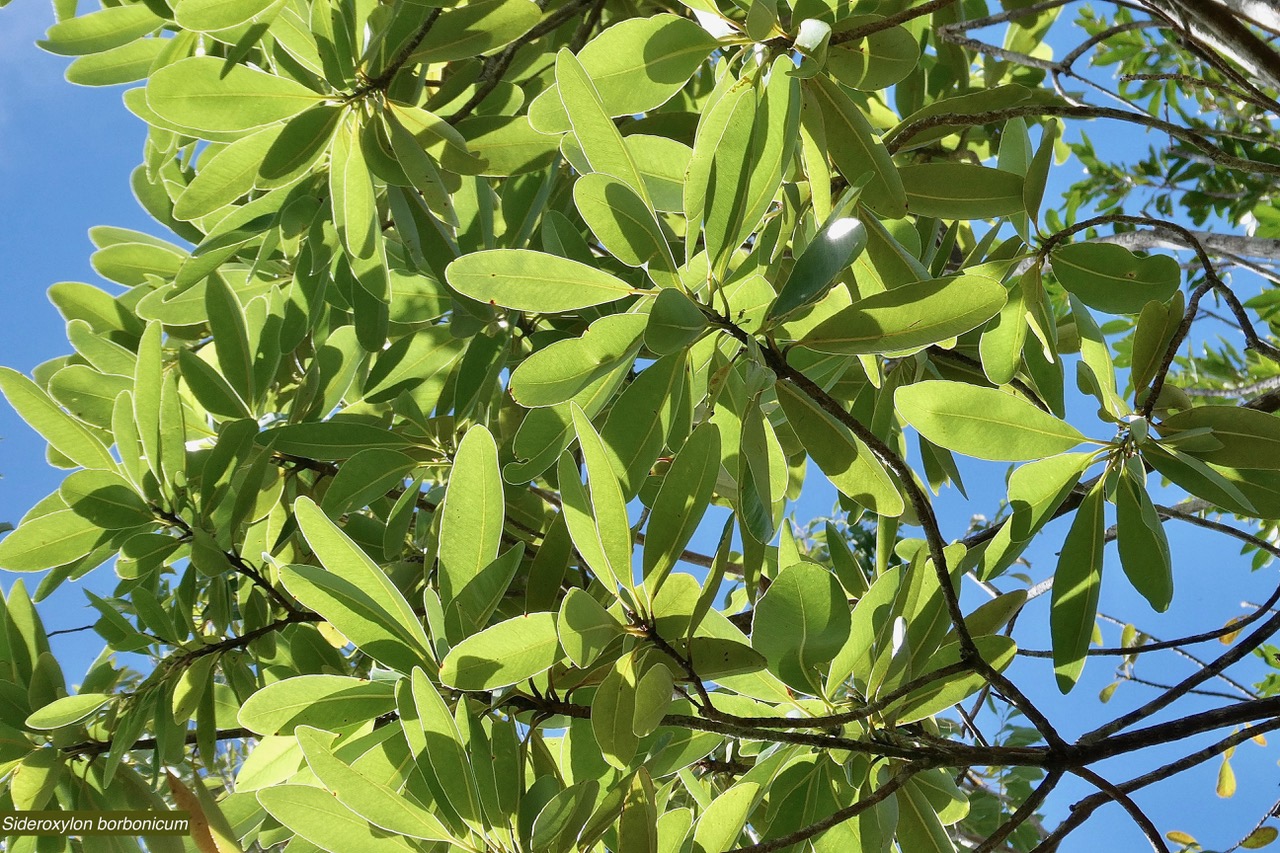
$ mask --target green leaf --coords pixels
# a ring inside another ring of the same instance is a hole
[[[155,71],[150,77],[146,90],[146,104],[162,118],[194,131],[228,132],[235,133],[265,126],[297,115],[320,101],[322,96],[291,80],[241,65],[229,65],[222,59],[210,56],[184,59]]]
[[[571,661],[580,668],[585,668],[615,640],[623,635],[623,626],[587,592],[575,587],[570,590],[561,603],[557,624],[557,628],[560,644]]]
[[[413,636],[358,586],[339,576],[318,567],[301,565],[286,565],[279,569],[280,579],[288,591],[304,606],[322,616],[358,648],[390,669],[407,673],[417,666],[429,665],[430,658],[425,648],[416,642]]]
[[[168,40],[159,38],[143,38],[100,52],[80,56],[67,67],[65,77],[69,83],[86,86],[109,86],[133,82],[145,79],[159,56],[168,44]],[[140,5],[125,7],[109,7],[133,9],[145,8]]]
[[[420,669],[412,673],[411,686],[412,696],[425,746],[418,760],[429,764],[436,778],[440,781],[445,800],[464,821],[474,825],[480,820],[481,806],[475,778],[457,723],[436,687]]]
[[[70,509],[96,526],[108,530],[118,530],[132,528],[154,522],[155,518],[151,509],[126,480],[118,474],[101,470],[82,470],[73,473],[64,480],[59,489],[59,493]]]
[[[757,604],[752,623],[752,646],[766,657],[771,672],[796,689],[813,694],[819,693],[822,672],[844,645],[850,630],[850,611],[842,587],[831,572],[815,564],[803,562],[782,569]]]
[[[439,556],[441,595],[446,606],[466,585],[497,557],[505,518],[503,485],[498,465],[498,453],[492,434],[481,424],[469,429],[458,448],[446,493],[440,524],[440,547]]]
[[[1103,549],[1105,540],[1104,507],[1104,493],[1100,481],[1081,502],[1062,548],[1053,578],[1050,621],[1055,672],[1059,688],[1064,694],[1070,692],[1082,672],[1096,617],[1103,565]]]
[[[1136,590],[1144,596],[1152,607],[1159,612],[1167,610],[1173,596],[1173,582],[1170,550],[1161,520],[1147,492],[1141,467],[1126,465],[1116,486],[1117,528],[1117,542],[1122,568]]]
[[[1133,314],[1141,312],[1148,301],[1167,303],[1178,289],[1181,279],[1181,270],[1176,259],[1167,255],[1138,256],[1123,246],[1104,243],[1072,243],[1054,250],[1049,257],[1055,275],[1064,288],[1091,308],[1113,314]]]
[[[783,317],[802,307],[817,301],[825,294],[841,272],[845,270],[865,247],[867,240],[866,229],[858,219],[845,215],[852,203],[856,201],[857,193],[851,193],[831,215],[794,264],[790,274],[780,289],[778,297],[769,310],[766,320]]]
[[[72,725],[84,721],[113,699],[109,694],[93,693],[84,693],[59,698],[33,712],[26,718],[25,725],[31,728],[41,730],[52,730]]]
[[[633,720],[636,712],[637,666],[637,651],[618,659],[603,680],[591,700],[591,726],[597,744],[606,762],[620,770],[626,770],[635,756],[640,739],[633,730]]]
[[[699,425],[692,433],[673,461],[653,502],[642,557],[642,569],[649,600],[655,598],[665,579],[690,541],[710,503],[719,472],[721,455],[720,432],[715,424],[708,422]]]
[[[1090,453],[1065,453],[1028,463],[1015,470],[1009,478],[1008,501],[1012,516],[1007,522],[1013,541],[1027,541],[1045,524],[1074,488],[1095,456]]]
[[[216,32],[229,29],[247,23],[277,4],[276,0],[179,0],[175,7],[174,14],[176,23],[188,30],[208,32]]]
[[[45,40],[37,42],[41,48],[51,53],[67,56],[78,56],[98,53],[127,44],[158,29],[164,22],[148,5],[140,3],[106,8],[87,14],[61,20],[49,29]]]
[[[330,730],[345,730],[354,728],[388,712],[394,707],[394,689],[392,683],[334,675],[311,674],[295,676],[271,683],[248,698],[239,711],[239,722],[245,727],[262,735],[291,734],[297,726],[325,727]]]
[[[583,487],[569,457],[562,456],[559,470],[564,512],[572,540],[589,567],[604,582],[611,593],[616,595],[619,585],[624,589],[634,607],[636,602],[632,576],[631,559],[633,543],[625,501],[607,450],[588,418],[576,403],[571,403],[571,409],[574,428],[579,440],[588,486]]]
[[[1130,359],[1130,381],[1135,391],[1139,393],[1148,387],[1155,376],[1185,311],[1185,298],[1179,290],[1169,305],[1153,300],[1143,306],[1134,333]]]
[[[326,514],[334,518],[340,517],[350,510],[362,508],[397,488],[418,464],[414,459],[397,450],[382,448],[371,448],[358,452],[342,465],[332,480],[322,499],[321,505]]]
[[[362,128],[354,114],[349,113],[335,135],[330,155],[329,184],[334,224],[350,256],[359,259],[371,258],[375,253],[381,225],[373,183],[360,139]]]
[[[360,422],[334,420],[321,423],[286,425],[261,433],[257,439],[260,444],[271,442],[276,452],[292,454],[319,461],[334,461],[347,459],[364,450],[372,448],[395,449],[408,449],[414,443],[404,436],[392,431]]]
[[[838,490],[878,515],[895,518],[904,512],[905,506],[902,496],[888,473],[866,445],[809,396],[792,387],[789,383],[779,383],[776,387],[777,395],[788,422],[818,467]]]
[[[471,253],[458,258],[445,270],[448,283],[461,294],[483,302],[514,309],[550,313],[567,312],[615,301],[638,292],[610,274],[582,263],[539,252],[516,249],[498,249]]]
[[[660,290],[650,312],[644,335],[645,346],[659,355],[669,354],[691,345],[703,334],[708,325],[706,318],[702,311],[687,295],[675,288],[665,288]]]
[[[615,257],[628,266],[639,267],[649,263],[651,273],[664,272],[658,277],[674,283],[676,263],[665,235],[651,207],[630,185],[608,174],[596,172],[581,176],[575,183],[573,193],[576,207],[599,242]]]
[[[973,672],[963,672],[931,683],[912,692],[885,710],[884,716],[899,725],[904,725],[924,719],[945,711],[982,689],[987,684],[983,676]],[[974,641],[981,657],[997,671],[1002,671],[1014,660],[1017,644],[1008,637],[996,635],[975,636]],[[962,659],[959,643],[953,642],[943,646],[928,657],[927,664],[918,675],[922,676],[954,665]]]
[[[398,634],[425,655],[431,647],[420,622],[400,591],[382,569],[345,533],[335,525],[311,499],[302,496],[294,502],[294,516],[311,550],[327,570],[350,586],[363,592],[396,628]]]
[[[901,81],[917,68],[920,53],[915,36],[901,25],[881,29],[864,38],[828,47],[826,69],[839,83],[856,90],[873,91],[887,88]],[[840,20],[833,35],[871,24],[879,24],[884,18],[879,15],[851,15]]]
[[[566,49],[561,49],[556,58],[556,81],[565,111],[570,120],[574,134],[593,171],[608,174],[620,180],[638,193],[646,208],[652,208],[645,185],[629,150],[624,144],[620,133],[605,109],[591,78],[576,57]]]
[[[994,385],[1005,385],[1012,381],[1021,365],[1022,354],[1028,330],[1026,316],[1029,287],[1038,282],[1040,273],[1038,266],[1033,266],[1011,287],[1007,301],[993,320],[983,331],[980,341],[980,354],[984,373]]]
[[[428,840],[459,843],[434,814],[337,757],[332,746],[333,734],[312,727],[300,726],[294,731],[309,766],[326,789],[354,813],[380,828],[399,835]]]
[[[606,113],[612,117],[628,116],[651,111],[666,102],[681,89],[717,45],[717,40],[692,20],[668,14],[623,19],[605,29],[578,52],[577,57],[597,90]],[[557,85],[553,85],[530,104],[530,119],[543,133],[559,133],[570,129],[569,119],[564,112]]]
[[[709,807],[703,811],[696,824],[693,841],[693,853],[716,853],[737,847],[737,840],[756,801],[761,788],[758,784],[744,781],[737,784],[714,799]]]
[[[512,372],[509,385],[510,394],[519,404],[528,408],[551,406],[570,401],[601,376],[633,361],[648,319],[641,314],[614,314],[598,319],[579,337],[557,341],[533,353]]]
[[[400,835],[389,835],[377,829],[335,799],[334,795],[320,787],[295,784],[282,784],[263,788],[255,792],[257,800],[273,818],[305,840],[324,850],[360,850],[372,853],[407,853],[415,848]]]
[[[900,219],[907,214],[907,196],[901,175],[882,142],[874,134],[870,123],[862,112],[837,85],[820,74],[807,83],[821,107],[831,158],[842,175],[853,185],[869,172],[873,177],[863,190],[862,202],[885,219]]]
[[[197,175],[175,202],[173,214],[176,218],[188,221],[199,219],[231,204],[253,189],[264,159],[280,137],[282,132],[288,125],[274,125],[250,134],[217,151],[210,157],[200,159]]]
[[[452,649],[442,663],[440,676],[443,683],[458,690],[491,690],[511,685],[545,671],[563,658],[556,629],[556,614],[547,612],[518,616],[492,626],[460,643]]]
[[[952,219],[989,219],[1024,212],[1022,175],[967,163],[928,163],[903,166],[900,171],[909,210],[916,215]]]
[[[900,416],[930,441],[955,452],[981,459],[996,461],[1017,461],[1043,458],[1068,450],[1087,439],[1071,425],[1019,398],[999,390],[949,381],[926,381],[899,388],[895,396],[895,405]]]
[[[654,784],[647,769],[642,766],[631,779],[618,824],[619,853],[658,853],[661,834]],[[686,816],[691,813],[683,811]]]
[[[843,354],[884,353],[912,349],[947,340],[977,327],[997,314],[1006,303],[1007,293],[1003,285],[993,279],[976,275],[961,275],[903,285],[870,296],[842,309],[816,326],[798,344],[816,351]]]
[[[1240,842],[1240,846],[1245,849],[1261,849],[1268,846],[1275,841],[1280,834],[1280,830],[1270,826],[1262,826],[1254,829]]]
[[[463,587],[450,603],[446,611],[446,631],[449,638],[459,640],[476,632],[484,627],[508,591],[524,555],[525,546],[523,542],[517,542],[483,569]]]
[[[45,439],[53,449],[76,465],[110,471],[115,470],[116,463],[103,443],[86,427],[59,408],[41,388],[24,375],[6,367],[0,367],[0,390],[19,416]]]
[[[1158,472],[1193,495],[1203,498],[1240,515],[1253,516],[1257,511],[1245,494],[1228,479],[1205,463],[1197,459],[1170,447],[1148,442],[1142,446],[1142,458]]]
[[[526,33],[539,22],[541,15],[539,7],[530,0],[476,0],[465,5],[447,10],[433,25],[409,59],[410,63],[438,63],[470,58],[492,52],[510,43]]]
[[[72,509],[64,509],[24,521],[0,542],[0,568],[16,572],[40,571],[73,562],[90,553],[107,535],[101,528]]]
[[[1157,428],[1163,436],[1172,437],[1189,430],[1208,428],[1212,430],[1212,435],[1222,446],[1212,450],[1187,450],[1191,455],[1213,464],[1242,469],[1280,470],[1280,418],[1258,410],[1224,405],[1208,405],[1185,410],[1164,419]]]
[[[601,435],[623,492],[624,499],[629,501],[637,495],[665,446],[676,443],[677,433],[688,428],[683,422],[691,403],[686,397],[689,375],[687,360],[682,353],[661,358],[640,372],[638,376],[626,386],[611,407]]]

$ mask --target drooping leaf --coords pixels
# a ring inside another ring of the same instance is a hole
[[[1105,529],[1103,513],[1104,493],[1100,487],[1094,487],[1081,502],[1061,551],[1057,567],[1054,573],[1050,623],[1053,642],[1054,666],[1059,688],[1064,694],[1070,691],[1082,672],[1096,616],[1101,583]]]

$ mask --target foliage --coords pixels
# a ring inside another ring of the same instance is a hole
[[[1249,255],[1267,273],[1266,233],[1228,245],[1146,211],[1195,223],[1252,218],[1274,231],[1274,101],[1279,61],[1260,35],[1278,22],[1235,0],[1156,0],[1064,15],[1068,2],[683,0],[681,4],[601,0],[140,0],[87,11],[60,0],[44,49],[72,57],[66,77],[82,85],[130,84],[124,104],[150,127],[133,193],[176,242],[114,227],[94,228],[94,269],[124,292],[67,282],[50,289],[74,351],[26,375],[0,368],[0,389],[68,476],[0,542],[0,569],[44,573],[33,596],[15,582],[0,609],[0,774],[4,807],[133,808],[171,802],[202,815],[195,849],[613,851],[1052,849],[1105,801],[1120,802],[1159,851],[1168,846],[1128,794],[1220,755],[1219,794],[1234,793],[1233,747],[1280,725],[1274,678],[1221,708],[1133,729],[1258,650],[1280,624],[1272,599],[1230,626],[1159,644],[1129,625],[1118,648],[1096,647],[1105,542],[1116,539],[1123,582],[1163,612],[1178,587],[1164,525],[1174,519],[1233,536],[1267,560],[1280,507],[1280,426],[1272,293],[1242,303],[1218,268]],[[1061,691],[1071,692],[1091,654],[1116,656],[1130,679],[1141,654],[1223,637],[1227,651],[1149,702],[1070,743],[1005,670],[1020,653],[1011,628],[1030,591],[1012,568],[1052,518],[1072,517],[1050,585],[1051,664]],[[71,695],[33,602],[97,569],[119,577],[111,596],[89,594],[105,650]],[[932,500],[977,462],[1017,463],[996,521],[947,533]],[[1222,728],[1232,733],[1144,776],[1113,785],[1090,768],[1105,759]],[[1158,131],[1141,166],[1126,169],[1077,128],[1091,118]],[[1098,786],[1059,826],[1044,826],[1038,810],[1065,773]],[[1200,354],[1182,353],[1208,298],[1218,298],[1238,329]],[[1058,211],[1044,200],[1053,165],[1073,152],[1091,170]],[[793,520],[805,480],[827,479],[841,495],[830,519]],[[966,614],[958,585],[967,575],[993,596]],[[1076,63],[1123,72],[1118,93]],[[1263,847],[1276,832],[1259,824],[1241,844]],[[180,850],[181,839],[151,838],[146,850]],[[1162,480],[1188,499],[1165,507]]]

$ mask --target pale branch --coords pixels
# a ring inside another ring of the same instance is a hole
[[[1280,261],[1280,239],[1224,234],[1193,230],[1184,233],[1168,227],[1161,223],[1151,223],[1151,230],[1120,232],[1095,238],[1091,242],[1118,244],[1132,250],[1181,249],[1194,249],[1196,242],[1209,252],[1221,252],[1247,258],[1258,258]]]
[[[1273,90],[1280,90],[1280,55],[1239,20],[1231,9],[1212,0],[1143,0],[1147,5],[1182,24],[1192,35],[1216,48],[1240,64],[1251,75]]]

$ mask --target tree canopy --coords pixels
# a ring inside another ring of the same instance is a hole
[[[0,367],[0,390],[67,476],[0,540],[0,569],[42,574],[0,598],[0,808],[184,809],[197,816],[191,838],[144,837],[146,851],[608,851],[612,853],[1053,851],[1104,804],[1124,810],[1156,851],[1200,849],[1183,827],[1157,826],[1131,796],[1204,762],[1220,762],[1219,795],[1233,792],[1232,750],[1280,727],[1279,589],[1238,619],[1158,641],[1132,613],[1117,634],[1098,612],[1102,583],[1132,586],[1157,613],[1171,606],[1183,571],[1165,527],[1192,524],[1247,554],[1222,568],[1223,583],[1280,555],[1280,300],[1280,210],[1276,204],[1280,13],[1263,0],[785,0],[106,0],[100,9],[57,0],[44,49],[67,57],[70,83],[126,87],[123,105],[148,126],[131,190],[167,238],[106,225],[93,229],[93,268],[114,287],[64,281],[49,288],[71,349],[28,375]],[[72,692],[35,605],[90,572],[115,574],[111,595],[87,593],[103,651]],[[1012,664],[1071,693],[1087,664],[1147,686],[1149,698],[1113,718],[1090,696],[1079,700],[1098,725],[1070,739]],[[962,473],[1002,484],[999,505],[971,505],[972,524],[938,511],[939,493],[965,490]],[[143,849],[137,840],[12,837],[8,851]],[[1095,789],[1052,822],[1045,806],[1067,776]],[[1145,677],[1162,653],[1190,655],[1195,669],[1169,685]],[[1230,831],[1249,850],[1277,838],[1265,814]],[[1270,670],[1247,685],[1227,670],[1249,660]],[[1121,778],[1098,765],[1121,755],[1143,772]],[[1023,565],[1033,546],[1060,552],[1055,564]],[[813,513],[812,493],[838,494],[832,513]],[[1074,185],[1061,176],[1069,158],[1088,170]],[[1045,594],[1048,617],[1021,609]]]

